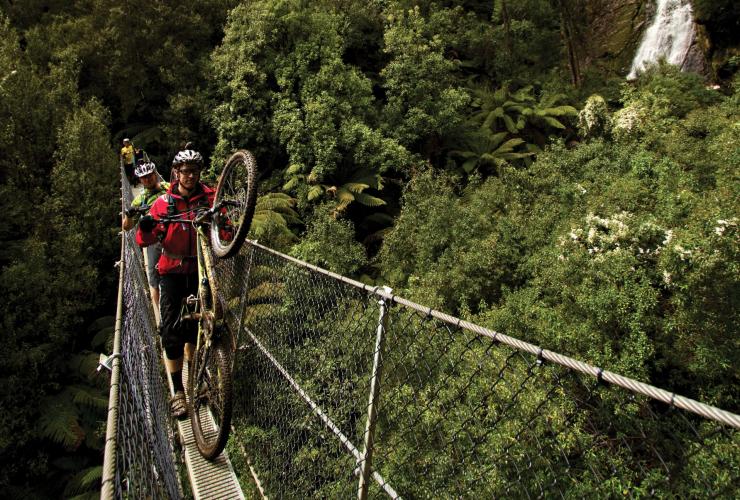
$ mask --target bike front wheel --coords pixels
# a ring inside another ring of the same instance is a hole
[[[199,452],[208,460],[215,459],[223,450],[229,437],[233,404],[232,395],[232,368],[230,354],[223,335],[214,335],[209,344],[204,345],[194,353],[194,358],[190,364],[189,382],[188,386],[192,427]]]
[[[219,258],[225,258],[236,254],[242,245],[250,228],[256,204],[256,161],[252,153],[246,150],[240,150],[233,154],[227,161],[218,183],[214,203],[219,209],[214,215],[210,236],[213,251]]]

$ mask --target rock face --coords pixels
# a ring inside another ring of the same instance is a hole
[[[681,67],[682,71],[689,71],[697,73],[709,78],[711,77],[711,70],[706,57],[710,50],[710,46],[708,37],[705,28],[701,25],[694,23],[694,38]]]
[[[581,67],[585,69],[592,66],[609,76],[624,76],[629,72],[632,60],[637,50],[643,33],[649,24],[654,13],[654,5],[651,1],[639,0],[589,0],[586,4],[586,32],[582,38],[584,44],[581,56]]]

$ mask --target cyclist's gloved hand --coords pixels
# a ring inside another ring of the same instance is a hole
[[[157,223],[157,222],[152,216],[147,214],[140,219],[139,224],[140,229],[145,232],[149,232],[153,230]]]
[[[133,217],[136,212],[136,211],[132,206],[124,211],[124,214],[129,218]]]

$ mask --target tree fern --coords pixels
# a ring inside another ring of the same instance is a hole
[[[290,226],[302,224],[298,214],[294,209],[296,203],[296,199],[284,193],[268,193],[259,197],[256,204],[250,232],[253,238],[262,240],[277,237],[281,237],[291,241],[297,238],[295,234],[291,231]]]
[[[381,206],[386,204],[386,202],[380,198],[369,195],[361,192],[354,195],[354,199],[359,203],[366,206],[375,207]]]
[[[38,422],[38,429],[39,435],[61,445],[70,450],[76,450],[84,441],[85,433],[80,424],[79,408],[72,400],[71,391],[65,390],[61,394],[43,399],[41,407],[41,415]]]
[[[80,385],[75,385],[68,387],[75,404],[91,408],[96,408],[105,410],[108,406],[108,396],[96,388],[92,388],[88,386]]]
[[[308,201],[313,201],[319,199],[325,191],[324,185],[315,185],[310,187],[307,196]]]
[[[476,97],[472,104],[476,110],[471,116],[470,123],[495,132],[507,132],[513,136],[517,136],[532,144],[542,147],[553,129],[564,130],[566,126],[561,119],[577,115],[577,110],[573,106],[561,104],[565,96],[561,94],[545,94],[538,99],[535,95],[533,86],[529,85],[512,92],[505,85],[494,91],[490,87],[482,86],[474,87],[473,92]]]
[[[293,168],[294,175],[283,186],[283,190],[296,190],[301,183],[309,183],[309,187],[306,196],[307,201],[316,202],[327,198],[336,200],[336,205],[331,214],[336,217],[345,211],[349,205],[354,202],[371,207],[377,207],[387,204],[382,198],[365,193],[369,189],[380,191],[384,188],[382,176],[366,169],[358,169],[350,172],[346,175],[331,179],[325,184],[311,184],[312,178],[299,173]]]
[[[515,150],[525,144],[525,140],[515,137],[510,139],[508,132],[501,132],[495,133],[488,129],[482,127],[471,131],[461,141],[461,145],[467,149],[451,150],[450,157],[462,159],[461,168],[467,175],[482,168],[494,167],[494,169],[507,161],[522,159],[531,156],[531,152]]]
[[[78,499],[99,498],[103,467],[98,465],[83,469],[73,476],[68,482],[65,488],[64,493],[65,498],[72,499]]]

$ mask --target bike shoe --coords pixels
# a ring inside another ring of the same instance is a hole
[[[178,390],[170,400],[170,408],[171,416],[180,420],[187,418],[187,407],[186,398],[184,392]]]

